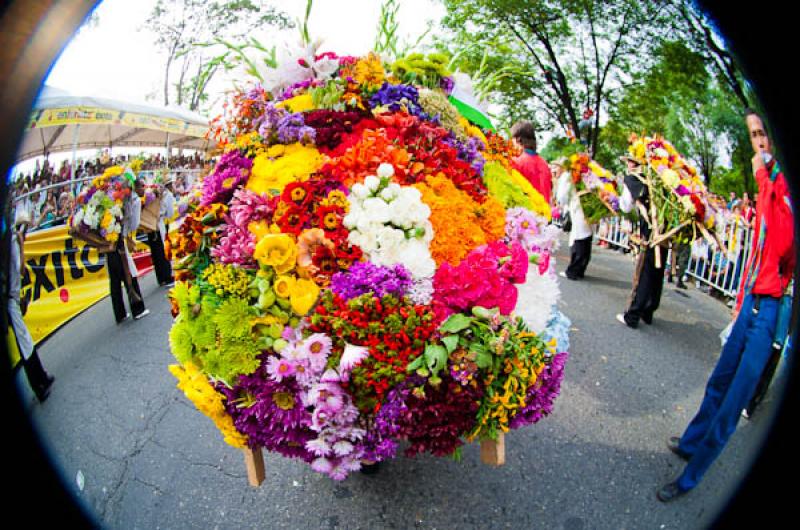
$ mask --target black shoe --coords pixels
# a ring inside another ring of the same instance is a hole
[[[658,491],[656,495],[659,501],[666,503],[672,501],[686,493],[686,491],[680,489],[677,482],[671,482],[661,487]]]
[[[680,449],[680,437],[670,437],[667,442],[667,446],[669,450],[687,462],[690,458],[690,455]]]
[[[677,288],[682,289],[688,289],[687,285],[681,280],[679,280],[676,285]]]
[[[362,474],[369,475],[374,475],[378,473],[380,469],[380,461],[372,464],[363,464],[360,470]]]
[[[641,319],[645,324],[651,325],[653,321],[653,317],[651,316],[648,317],[642,316]]]
[[[616,320],[625,325],[633,329],[635,329],[638,327],[638,323],[634,324],[630,322],[625,318],[624,314],[617,314],[616,316]]]
[[[668,283],[672,283],[673,281],[673,279],[671,275],[667,277],[667,281]]]

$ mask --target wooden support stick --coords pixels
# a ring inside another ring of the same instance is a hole
[[[676,227],[672,229],[668,232],[662,235],[658,238],[653,241],[653,245],[658,245],[672,237],[676,233],[683,228],[691,223],[693,221],[684,221],[683,223]]]
[[[244,454],[245,464],[247,470],[248,480],[249,484],[254,487],[258,487],[265,480],[265,470],[263,457],[261,448],[252,449],[248,447],[241,449]]]
[[[501,466],[505,464],[505,450],[504,435],[501,431],[498,435],[497,440],[485,439],[481,440],[480,444],[481,456],[481,461],[485,464],[495,466]]]

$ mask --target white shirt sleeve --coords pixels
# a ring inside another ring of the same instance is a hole
[[[625,213],[629,213],[633,209],[634,205],[634,200],[627,186],[623,185],[623,191],[619,201],[620,209]]]
[[[560,176],[557,184],[556,199],[557,203],[563,206],[568,205],[573,187],[570,178],[570,173],[565,171]]]

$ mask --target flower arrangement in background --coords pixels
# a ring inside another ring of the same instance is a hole
[[[561,325],[551,294],[557,292],[551,258],[558,232],[547,228],[551,213],[544,199],[509,163],[514,149],[505,138],[470,124],[446,98],[454,86],[444,56],[412,54],[390,64],[376,54],[342,58],[312,45],[283,52],[288,61],[262,75],[262,83],[238,91],[226,105],[225,115],[213,121],[213,134],[225,151],[213,171],[202,181],[171,244],[177,282],[170,295],[174,320],[169,343],[179,366],[172,369],[189,398],[218,424],[231,445],[259,446],[308,463],[312,469],[339,481],[364,464],[395,457],[400,441],[408,440],[407,454],[451,455],[467,440],[496,437],[514,426],[535,422],[551,410],[563,372],[564,354],[515,314],[519,290],[531,276],[547,285],[548,299],[539,309]],[[563,325],[551,334],[564,336]],[[208,385],[195,382],[201,373]]]
[[[75,234],[93,234],[110,243],[115,243],[121,234],[124,205],[124,201],[132,192],[132,186],[123,176],[125,169],[120,166],[111,166],[103,174],[93,179],[90,185],[82,190],[76,199],[76,210],[69,218],[68,225]]]
[[[602,218],[619,214],[619,196],[618,187],[614,176],[585,153],[574,153],[569,158],[569,170],[579,198],[587,222],[591,224],[599,222]]]
[[[717,237],[709,230],[714,228],[713,208],[709,205],[708,190],[696,170],[674,147],[669,141],[657,135],[652,137],[640,137],[634,134],[629,139],[628,154],[639,162],[645,168],[642,177],[643,183],[648,187],[653,207],[648,214],[650,222],[654,227],[652,244],[657,244],[670,239],[680,240],[686,242],[693,241],[699,232],[715,245],[721,246]]]

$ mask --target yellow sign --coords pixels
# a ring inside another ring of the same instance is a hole
[[[31,233],[27,236],[24,246],[25,261],[21,284],[21,299],[29,303],[23,318],[35,344],[39,342],[78,314],[109,294],[109,282],[104,257],[81,241],[70,238],[66,225]]]
[[[153,116],[122,111],[88,107],[70,107],[57,109],[41,109],[34,111],[26,129],[31,129],[73,124],[99,124],[120,125],[162,131],[172,134],[203,138],[207,135],[208,127],[189,123],[179,119]]]

